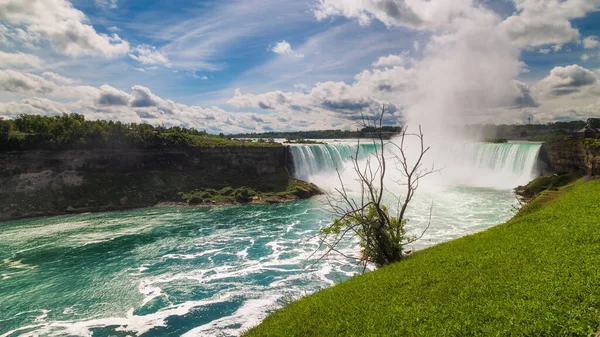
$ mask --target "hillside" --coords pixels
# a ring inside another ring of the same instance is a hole
[[[482,232],[445,243],[415,253],[407,260],[355,278],[301,299],[267,317],[262,324],[248,332],[245,336],[504,336],[594,336],[600,322],[600,248],[600,180],[576,186],[566,193],[554,196],[548,203],[522,213],[506,223]]]

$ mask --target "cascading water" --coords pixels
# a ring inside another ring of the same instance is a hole
[[[291,150],[294,166],[294,176],[299,179],[305,180],[309,180],[311,176],[323,173],[334,173],[338,170],[343,169],[345,163],[355,157],[360,160],[364,159],[370,154],[375,151],[376,145],[372,143],[361,143],[360,145],[356,143],[334,143],[330,144],[291,145]]]
[[[450,148],[445,155],[439,157],[446,165],[442,173],[447,185],[448,184],[507,189],[512,189],[520,185],[526,184],[537,175],[539,151],[541,147],[540,143],[516,142],[512,143],[495,144],[485,143],[473,143],[457,145]]]
[[[4,304],[0,313],[0,336],[178,336],[238,336],[291,298],[297,298],[331,285],[354,275],[353,262],[341,257],[315,261],[313,254],[319,245],[318,230],[332,221],[324,195],[310,199],[278,205],[248,205],[209,208],[163,207],[126,211],[23,220],[0,224],[0,301]],[[510,143],[456,145],[428,155],[442,171],[425,179],[411,202],[407,213],[409,234],[419,234],[430,220],[431,225],[423,237],[409,247],[419,249],[488,228],[511,217],[516,200],[511,188],[530,179],[534,170],[539,144]],[[348,159],[358,153],[359,159],[366,159],[376,148],[372,143],[357,144],[339,142],[327,145],[295,145],[291,147],[297,177],[309,180],[324,188],[331,188],[338,180],[336,168],[342,170],[344,184],[352,185],[356,178],[352,169],[347,167]],[[356,246],[343,247],[345,253],[354,253]],[[390,164],[390,180],[397,173]],[[404,190],[400,187],[394,193],[402,194]]]
[[[487,143],[470,143],[453,145],[435,155],[436,167],[442,168],[440,177],[436,182],[443,185],[453,185],[487,187],[510,189],[530,181],[536,174],[538,156],[541,145],[537,143],[529,143],[522,142],[518,143],[491,144]],[[291,147],[294,166],[294,176],[299,179],[310,181],[317,183],[324,183],[321,177],[336,174],[336,170],[342,171],[352,157],[357,157],[357,149],[359,161],[365,159],[375,151],[376,144],[364,142],[359,145],[355,143],[344,143],[297,145]]]

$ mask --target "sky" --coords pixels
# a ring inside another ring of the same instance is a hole
[[[84,114],[86,118],[191,127],[214,133],[234,133],[328,129],[356,129],[356,116],[375,113],[386,106],[385,123],[425,124],[433,133],[450,125],[469,123],[524,123],[530,118],[536,123],[600,117],[600,0],[178,0],[0,0],[0,118],[14,118],[21,114],[57,115],[74,112]]]

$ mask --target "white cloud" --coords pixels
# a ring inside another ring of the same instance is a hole
[[[562,96],[580,92],[584,88],[597,83],[597,77],[593,72],[578,65],[569,65],[571,66],[562,67],[558,66],[552,69],[547,77],[543,79],[536,84],[536,88],[543,96]]]
[[[369,24],[373,19],[377,19],[389,26],[402,26],[414,27],[419,26],[423,23],[423,19],[408,6],[404,0],[366,0],[362,1],[330,0],[319,0],[316,8],[314,12],[316,17],[321,20],[333,16],[345,16],[351,18],[355,18],[363,25]]]
[[[415,40],[413,43],[413,49],[416,51],[414,52],[418,52],[419,51],[421,47],[419,41]]]
[[[26,98],[16,102],[0,102],[0,116],[15,117],[22,113],[49,115],[74,112],[82,113],[89,119],[107,119],[138,123],[145,122],[158,125],[193,127],[216,133],[221,132],[243,132],[293,128],[316,128],[317,124],[323,126],[323,121],[315,117],[301,116],[284,113],[258,115],[250,112],[228,112],[217,107],[205,108],[178,103],[155,94],[146,86],[134,85],[129,93],[107,85],[98,87],[69,85],[56,82],[52,79],[59,79],[64,83],[68,82],[58,74],[46,73],[45,78],[32,74],[10,70],[0,70],[0,90],[8,93],[31,94],[39,96]],[[288,125],[286,121],[297,120],[297,124]],[[326,122],[335,123],[335,119],[331,118]]]
[[[121,31],[121,29],[115,26],[110,26],[112,27],[108,27],[107,29],[110,33],[111,32],[115,33]]]
[[[589,60],[590,59],[590,55],[586,53],[587,54],[584,54],[581,56],[581,60],[585,62]]]
[[[398,55],[393,55],[391,54],[387,56],[381,57],[377,61],[372,64],[372,66],[377,67],[384,67],[403,66],[411,62],[407,57],[407,53],[403,53]]]
[[[36,44],[40,42],[41,38],[39,34],[32,32],[26,31],[18,27],[10,27],[0,24],[0,44],[7,46],[14,47],[23,47],[29,49],[37,49]]]
[[[129,43],[121,38],[116,34],[110,35],[100,34],[90,25],[86,23],[88,19],[83,12],[73,7],[71,3],[65,0],[30,0],[26,1],[16,0],[5,0],[0,3],[0,19],[7,24],[25,27],[26,35],[37,37],[49,41],[54,50],[62,54],[76,57],[88,55],[94,56],[113,57],[126,54],[129,50]]]
[[[38,57],[34,55],[19,52],[17,53],[7,53],[0,50],[0,68],[37,68],[41,67],[44,63],[44,61]]]
[[[0,70],[0,90],[3,91],[17,93],[41,93],[43,94],[52,92],[55,87],[54,83],[34,74],[25,73],[8,69],[6,70]]]
[[[590,36],[583,39],[583,44],[585,49],[594,49],[600,47],[600,41],[599,41],[597,36]]]
[[[525,62],[521,61],[519,63],[519,73],[521,74],[526,73],[530,73],[530,71],[531,71],[529,67]]]
[[[166,54],[162,52],[157,50],[155,46],[145,45],[139,45],[129,53],[129,57],[145,65],[162,65],[168,67],[172,67]]]
[[[45,78],[55,83],[68,85],[75,84],[81,81],[73,79],[72,79],[53,72],[45,72],[41,75]]]
[[[304,54],[294,51],[291,46],[287,41],[283,40],[283,41],[279,42],[273,47],[270,50],[274,52],[281,55],[286,55],[295,58],[304,58]]]
[[[303,91],[307,89],[308,88],[305,84],[299,83],[295,84],[294,83],[293,87],[298,90]]]
[[[539,49],[539,53],[544,54],[549,54],[551,51],[551,49],[545,48],[541,48],[543,49]]]
[[[95,0],[95,3],[97,7],[105,8],[110,9],[116,9],[118,6],[118,0]]]
[[[507,18],[502,24],[503,27],[512,39],[521,47],[531,47],[547,45],[555,45],[560,46],[566,43],[578,40],[580,31],[571,24],[570,20],[583,17],[590,12],[596,11],[600,4],[600,0],[575,0],[571,1],[551,0],[514,0],[517,11],[517,13]]]

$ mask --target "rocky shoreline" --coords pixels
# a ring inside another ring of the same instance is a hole
[[[153,150],[24,151],[0,153],[0,221],[6,221],[34,217],[81,213],[123,210],[169,204],[202,204],[208,206],[253,203],[277,203],[306,198],[322,193],[316,186],[290,178],[288,166],[290,161],[288,147],[222,148],[204,148]],[[231,195],[212,192],[210,196],[188,200],[183,196],[224,190],[231,191]]]

